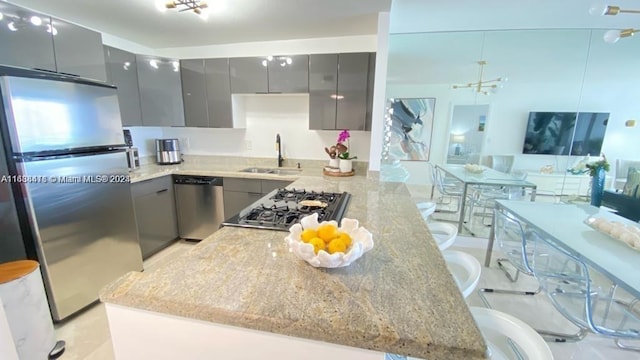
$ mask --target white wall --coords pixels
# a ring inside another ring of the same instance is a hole
[[[383,139],[384,117],[386,102],[386,82],[388,62],[389,28],[389,12],[379,13],[378,20],[377,48],[375,72],[372,117],[371,140],[371,144],[369,160],[369,170],[375,171],[379,171],[383,144]]]
[[[172,58],[184,59],[199,58],[232,57],[255,56],[278,55],[308,54],[319,53],[356,52],[371,52],[376,51],[376,35],[363,35],[361,36],[353,36],[287,40],[242,43],[193,47],[155,49],[156,55]]]

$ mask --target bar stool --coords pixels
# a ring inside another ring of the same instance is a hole
[[[549,347],[543,338],[533,329],[528,325],[522,321],[512,316],[495,310],[476,307],[470,307],[471,313],[484,339],[487,344],[488,350],[487,354],[489,359],[509,359],[518,360],[522,359],[551,360],[555,359]],[[416,360],[413,358],[400,355],[386,353],[384,359],[387,360]]]
[[[468,297],[475,290],[481,274],[481,263],[474,257],[461,251],[447,250],[442,253],[450,273],[452,274],[457,285],[464,298]]]
[[[56,341],[53,324],[44,289],[42,278],[39,269],[39,265],[36,261],[28,260],[21,260],[0,264],[0,296],[15,348],[20,359],[55,359],[63,354],[65,345],[64,341]]]
[[[544,339],[532,328],[522,321],[510,315],[495,310],[477,307],[470,307],[470,311],[480,330],[488,346],[489,358],[494,359],[521,359],[552,360],[554,357],[549,347]],[[514,342],[517,346],[513,346]]]

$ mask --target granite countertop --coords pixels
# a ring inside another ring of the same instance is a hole
[[[294,170],[284,174],[276,174],[241,172],[242,169],[253,167],[278,169],[274,159],[210,156],[185,156],[185,162],[175,165],[159,165],[154,163],[144,164],[139,168],[129,172],[132,183],[143,181],[167,175],[196,175],[211,176],[234,177],[293,181],[302,176],[315,176],[322,175],[322,170],[327,161],[305,160],[288,160],[282,170]],[[354,162],[355,174],[362,175],[366,174],[367,162]],[[296,166],[300,164],[300,169]]]
[[[99,298],[104,302],[166,314],[361,348],[431,359],[485,359],[486,345],[434,241],[431,237],[404,184],[380,182],[373,177],[332,178],[325,176],[300,176],[291,187],[338,192],[346,191],[353,194],[345,217],[358,219],[374,236],[375,247],[348,267],[332,269],[315,268],[290,253],[284,240],[286,232],[230,227],[222,228],[179,257],[150,273],[130,272],[102,290]]]

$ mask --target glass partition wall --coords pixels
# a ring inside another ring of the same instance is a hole
[[[613,186],[616,159],[640,160],[640,127],[628,127],[628,120],[640,118],[640,103],[636,100],[640,91],[640,67],[636,65],[640,56],[640,39],[628,38],[613,44],[603,42],[604,30],[567,29],[541,30],[522,30],[391,34],[389,40],[387,97],[435,98],[430,163],[435,164],[476,162],[487,164],[491,155],[511,155],[514,159],[512,168],[527,172],[529,180],[539,185],[540,201],[578,201],[588,195],[590,179],[588,175],[576,175],[566,172],[588,154],[594,159],[603,152],[611,164],[611,170],[607,175],[607,189]],[[428,166],[423,162],[402,162],[410,175],[406,181],[413,184],[429,183]]]

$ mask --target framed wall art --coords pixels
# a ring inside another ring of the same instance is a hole
[[[385,158],[391,160],[405,160],[428,161],[430,153],[433,126],[435,103],[436,98],[392,98],[388,100],[387,109],[383,150]]]

